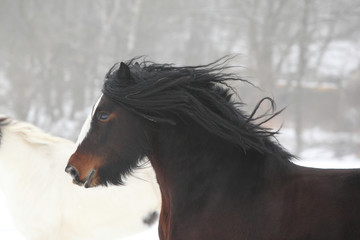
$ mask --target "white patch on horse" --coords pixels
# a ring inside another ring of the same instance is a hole
[[[104,94],[102,94],[97,101],[93,107],[86,120],[81,130],[77,140],[76,143],[77,146],[81,144],[82,140],[83,141],[87,134],[90,129],[90,127],[93,115],[94,115],[95,111],[99,104],[103,95]]]

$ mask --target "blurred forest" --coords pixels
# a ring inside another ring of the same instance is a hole
[[[241,66],[239,74],[261,88],[262,92],[249,86],[239,86],[239,95],[252,109],[261,96],[273,96],[279,107],[287,107],[279,122],[284,122],[286,127],[294,128],[296,133],[297,153],[303,149],[302,132],[317,126],[325,131],[347,133],[346,144],[359,154],[360,114],[360,0],[185,0],[181,1],[147,0],[61,0],[0,0],[0,113],[33,123],[54,134],[74,140],[92,105],[99,96],[104,75],[113,64],[140,55],[146,55],[151,60],[162,63],[174,63],[181,65],[206,64],[228,54],[239,54],[230,64]]]

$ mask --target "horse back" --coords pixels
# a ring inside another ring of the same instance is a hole
[[[277,239],[360,239],[360,169],[317,169],[294,166],[285,179],[281,186],[277,190],[273,189],[272,194],[272,200],[269,196],[268,207],[265,211],[271,216],[270,220],[281,224],[270,224],[270,228],[277,229],[276,235],[281,237]]]
[[[189,213],[185,220],[173,225],[174,235],[180,236],[169,239],[247,239],[267,240],[312,239],[316,240],[347,239],[360,239],[360,169],[324,170],[300,167],[294,165],[281,178],[265,183],[261,191],[248,192],[246,197],[240,194],[229,197],[222,191],[212,193],[206,202],[198,206],[199,211]]]

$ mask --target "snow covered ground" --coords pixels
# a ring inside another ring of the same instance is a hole
[[[323,132],[317,129],[315,129],[304,133],[304,140],[307,144],[307,148],[302,153],[299,157],[299,160],[293,161],[297,164],[305,166],[321,168],[360,168],[360,156],[353,153],[346,154],[340,157],[335,154],[333,150],[326,145],[322,145],[321,143],[335,141],[339,138],[347,139],[347,136],[336,134],[331,134]],[[16,229],[14,225],[10,214],[8,210],[6,200],[0,191],[0,239],[13,240],[26,240]],[[294,148],[294,133],[292,129],[285,129],[280,132],[284,133],[278,137],[281,144],[291,152]],[[153,240],[158,239],[157,234],[157,227],[156,223],[151,229],[125,239],[128,240]],[[352,135],[351,137],[353,141],[358,142],[359,140],[359,136]]]

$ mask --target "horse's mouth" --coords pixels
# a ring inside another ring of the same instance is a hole
[[[86,188],[94,187],[98,185],[96,183],[92,183],[94,179],[96,174],[96,170],[94,169],[92,169],[84,180],[81,180],[77,177],[76,176],[73,180],[73,183],[78,185],[80,186],[84,186]]]

